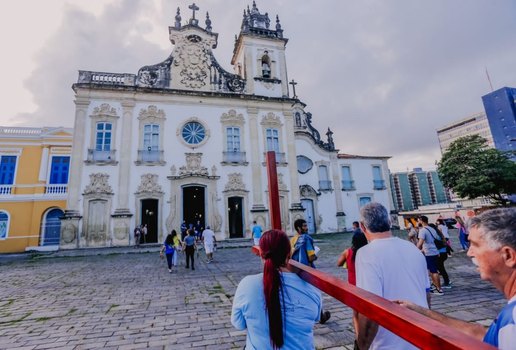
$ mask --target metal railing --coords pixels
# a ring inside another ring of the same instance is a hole
[[[115,160],[115,150],[102,150],[88,149],[88,153],[87,160],[89,162],[110,162]]]
[[[355,184],[354,180],[341,180],[342,190],[347,191],[355,190]]]
[[[12,194],[12,191],[13,185],[0,185],[0,195],[8,195]]]
[[[275,155],[276,163],[286,163],[286,154],[284,153],[279,152],[275,152]],[[264,153],[264,157],[266,158],[266,153]]]
[[[141,149],[143,150],[138,150],[137,162],[138,161],[143,163],[147,162],[148,163],[158,163],[163,161],[163,150],[149,150]]]
[[[331,185],[331,181],[327,180],[319,180],[319,190],[330,190],[332,189]]]
[[[373,186],[374,190],[382,190],[386,189],[385,182],[385,180],[373,180]]]
[[[231,152],[223,152],[223,161],[229,163],[244,163],[246,159],[246,153],[244,152],[237,151],[233,151]]]
[[[45,194],[66,194],[67,192],[67,184],[50,184],[45,186]]]

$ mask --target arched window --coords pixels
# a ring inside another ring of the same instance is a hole
[[[64,214],[62,210],[55,208],[57,209],[52,209],[48,211],[45,217],[45,221],[42,240],[41,245],[59,245],[60,237],[60,232],[61,224],[60,219]]]
[[[264,54],[261,59],[262,69],[262,77],[265,78],[271,78],[271,63],[270,59],[268,55],[268,51],[265,51]]]
[[[0,211],[0,239],[5,239],[8,237],[9,223],[9,217],[7,213],[2,211]]]

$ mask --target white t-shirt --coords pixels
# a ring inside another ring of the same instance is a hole
[[[375,239],[365,246],[358,250],[355,263],[356,271],[357,286],[389,300],[407,300],[427,308],[427,289],[429,285],[426,262],[424,257],[414,244],[396,237],[380,239]],[[371,345],[371,349],[416,349],[415,347],[396,335],[380,326],[378,332]]]
[[[448,227],[445,225],[438,225],[438,228],[442,233],[445,238],[448,239],[450,238],[448,230]]]
[[[210,229],[205,229],[202,234],[203,236],[204,243],[209,245],[214,244],[215,236],[214,232]]]

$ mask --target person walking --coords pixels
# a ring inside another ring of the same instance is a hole
[[[141,232],[140,226],[137,225],[134,230],[133,232],[134,234],[135,246],[133,247],[138,248],[140,246]]]
[[[436,244],[436,248],[438,249],[439,255],[437,263],[437,269],[439,273],[443,278],[443,284],[440,286],[444,289],[451,289],[451,282],[448,274],[445,268],[445,264],[444,264],[448,257],[447,246],[445,238],[443,234],[435,224],[429,224],[429,227],[433,228],[436,233],[439,236],[434,238],[434,244]]]
[[[144,243],[145,245],[146,241],[146,237],[148,232],[147,224],[146,224],[142,225],[142,227],[141,232],[143,237]]]
[[[163,253],[165,252],[169,273],[172,273],[173,259],[175,252],[173,236],[172,234],[168,234],[166,238],[160,251],[160,258],[164,259],[163,258]]]
[[[177,230],[172,230],[171,234],[173,239],[174,252],[172,264],[176,267],[178,266],[178,256],[179,254],[182,250],[182,242],[179,237],[176,231]]]
[[[252,234],[255,246],[259,246],[259,241],[261,237],[262,233],[262,227],[259,225],[258,225],[256,221],[253,221]]]
[[[461,245],[462,249],[462,251],[467,251],[469,247],[468,235],[467,232],[466,227],[464,222],[460,216],[456,216],[455,218],[457,222],[455,226],[458,229],[459,233],[459,241]]]
[[[186,259],[186,269],[190,268],[190,262],[191,264],[191,269],[195,271],[194,262],[194,258],[195,250],[197,249],[196,244],[196,239],[194,231],[190,228],[187,232],[187,236],[185,238],[183,242],[183,247],[185,251]]]
[[[418,249],[411,243],[392,235],[389,213],[383,205],[372,201],[360,209],[361,227],[369,242],[357,252],[356,261],[357,286],[384,298],[390,300],[406,299],[422,307],[428,308],[427,293],[429,283],[425,259]],[[415,347],[393,333],[381,327],[375,322],[360,314],[358,314],[358,328],[357,341],[359,349],[414,349]]]
[[[292,255],[292,259],[308,266],[315,268],[314,261],[318,258],[315,252],[315,248],[312,237],[308,233],[308,227],[307,222],[303,219],[297,219],[294,223],[294,228],[296,231],[296,235],[292,237],[290,241],[293,252]],[[324,324],[330,319],[331,315],[330,311],[326,311],[322,310],[319,323]]]
[[[443,235],[446,241],[447,249],[447,257],[451,257],[454,251],[452,247],[452,243],[449,235],[449,231],[448,227],[444,221],[444,220],[440,218],[436,220],[437,227]]]
[[[207,263],[211,263],[213,260],[213,253],[215,248],[216,240],[215,233],[211,230],[209,225],[208,225],[202,234],[202,238],[204,245],[205,252],[207,257]]]
[[[418,238],[418,232],[417,230],[412,223],[408,223],[408,228],[407,226],[408,234],[408,240],[415,245],[417,245]]]
[[[477,267],[482,280],[486,280],[503,293],[508,302],[500,312],[489,328],[475,322],[471,323],[448,316],[435,311],[420,307],[409,301],[399,300],[397,303],[421,314],[438,321],[451,328],[458,330],[486,343],[501,349],[514,349],[516,342],[516,238],[515,230],[516,226],[516,207],[493,209],[471,218],[468,224],[471,245],[467,253]]]
[[[437,236],[437,232],[433,228],[428,225],[428,217],[424,216],[420,216],[418,219],[418,224],[422,224],[419,230],[417,248],[421,250],[425,256],[427,266],[433,285],[431,291],[432,294],[440,296],[444,294],[441,287],[440,280],[437,267],[439,262],[439,252],[434,241]]]
[[[305,349],[314,349],[313,329],[321,313],[322,305],[322,299],[320,291],[300,278],[297,274],[291,272],[286,268],[290,257],[291,249],[287,235],[281,230],[271,230],[264,233],[259,242],[260,254],[263,264],[263,273],[244,277],[239,283],[234,296],[231,315],[231,323],[237,330],[247,330],[247,334],[245,348],[265,350],[272,349],[292,350]]]
[[[187,227],[186,222],[184,219],[183,221],[180,228],[181,234],[181,241],[183,241],[186,236],[187,232]]]

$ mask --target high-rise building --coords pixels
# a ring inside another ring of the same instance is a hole
[[[424,171],[420,168],[415,168],[411,172],[399,172],[391,174],[391,186],[394,205],[397,211],[410,211],[422,206],[436,204],[446,203],[450,201],[446,190],[440,180],[436,171]]]
[[[487,119],[491,130],[495,148],[501,151],[507,151],[516,152],[516,107],[515,103],[516,97],[516,88],[504,87],[483,96],[482,98]],[[516,154],[514,154],[512,159],[516,161]]]
[[[449,124],[437,129],[437,133],[440,147],[443,154],[446,151],[450,144],[461,137],[472,135],[479,135],[486,139],[490,147],[494,147],[493,137],[490,128],[485,112],[480,112]]]

